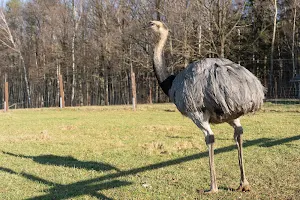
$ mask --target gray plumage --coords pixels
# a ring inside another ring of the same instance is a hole
[[[148,24],[154,32],[158,34],[159,39],[155,46],[153,59],[154,63],[154,70],[158,81],[163,90],[170,98],[174,103],[182,114],[188,117],[201,129],[204,134],[206,143],[208,147],[211,185],[208,192],[213,193],[218,191],[214,161],[214,145],[215,139],[209,123],[219,123],[226,122],[234,128],[234,138],[237,144],[239,164],[241,176],[238,191],[250,191],[250,185],[246,178],[243,160],[242,145],[242,139],[243,129],[239,117],[247,113],[256,111],[260,109],[263,103],[264,95],[264,88],[258,79],[250,72],[245,68],[227,59],[221,58],[208,58],[192,63],[176,76],[169,75],[164,64],[163,49],[166,43],[168,35],[168,30],[164,24],[158,21],[152,21]]]
[[[210,122],[217,123],[227,122],[237,118],[244,114],[256,111],[260,109],[263,103],[264,95],[264,89],[259,80],[250,72],[245,68],[227,59],[211,58],[208,58],[192,63],[184,70],[175,77],[171,88],[169,91],[169,96],[172,102],[176,105],[178,110],[187,117],[187,113],[196,111],[201,112],[208,111],[210,116]]]

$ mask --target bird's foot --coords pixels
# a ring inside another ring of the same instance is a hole
[[[197,193],[202,194],[213,194],[218,192],[218,189],[214,189],[206,190],[197,189]]]
[[[245,184],[241,184],[236,190],[237,191],[243,192],[247,192],[250,191],[250,187],[249,183],[243,183]]]

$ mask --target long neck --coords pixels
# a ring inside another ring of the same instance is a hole
[[[154,70],[159,83],[161,84],[164,81],[169,77],[169,74],[165,65],[165,62],[163,54],[163,49],[167,40],[168,35],[168,31],[165,32],[160,34],[160,38],[154,49]]]

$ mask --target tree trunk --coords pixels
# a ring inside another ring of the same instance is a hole
[[[74,23],[72,39],[71,47],[72,57],[72,78],[71,95],[71,106],[74,106],[75,91],[76,77],[76,73],[75,56],[75,45],[76,29],[76,21],[75,17],[76,13],[75,8],[75,4],[74,0],[72,0],[73,12],[73,23]]]
[[[171,60],[173,57],[173,44],[171,36],[169,39],[170,44],[169,42],[170,46],[170,48]],[[172,63],[171,66],[171,74],[174,74],[174,67]],[[147,60],[147,69],[148,67],[150,62],[151,61]]]
[[[72,50],[72,84],[71,89],[72,87],[71,98],[71,105],[74,106],[75,90],[76,78],[76,74],[75,59],[75,33],[74,31],[72,38],[72,48],[71,46]]]
[[[293,68],[292,70],[292,74],[293,78],[295,76],[297,72],[296,71],[296,67],[295,52],[295,36],[296,22],[297,12],[296,1],[298,0],[294,0],[294,8],[293,23],[292,41],[292,64]]]
[[[108,69],[104,69],[104,77],[105,75],[104,79],[105,77],[104,84],[104,99],[105,105],[109,105],[110,101],[109,103],[109,85],[108,81],[109,81],[108,75],[109,77],[108,73]]]
[[[184,39],[183,43],[184,41],[183,48],[184,62],[184,66],[183,66],[184,68],[187,67],[188,63],[189,65],[189,56],[188,41],[188,33],[187,28],[185,23],[184,26]]]
[[[220,57],[223,58],[225,57],[225,39],[223,38],[221,38],[221,45],[220,49],[221,47],[220,52]]]
[[[272,95],[273,87],[272,88],[273,84],[274,67],[274,50],[275,40],[277,24],[277,11],[278,13],[277,6],[277,0],[273,0],[274,2],[273,1],[275,11],[274,12],[273,29],[272,41],[271,46],[270,65],[269,78],[269,87],[268,85],[269,91],[270,93],[268,94]]]
[[[77,33],[79,23],[81,18],[82,2],[81,0],[79,2],[79,8],[76,8],[80,10],[79,11],[77,10],[76,9],[75,3],[74,0],[72,0],[73,18],[73,31],[71,47],[72,57],[72,84],[71,101],[71,105],[73,106],[76,104],[75,99],[76,78],[76,71],[75,54],[75,45],[76,31]],[[77,13],[78,15],[78,16],[76,15]],[[77,20],[76,18],[77,16]]]
[[[59,75],[59,81],[60,95],[60,108],[64,108],[65,107],[64,98],[64,93],[63,84],[63,80],[62,75]]]
[[[156,0],[155,2],[156,16],[157,14],[156,18],[159,22],[161,19],[160,12],[160,8],[161,0]]]
[[[29,84],[28,80],[27,71],[23,57],[21,54],[21,52],[19,53],[22,69],[23,67],[24,73],[25,87],[26,87],[27,97],[28,102],[27,106],[30,107],[31,107],[31,97]]]
[[[126,84],[127,82],[128,93],[125,94],[127,94],[127,98],[128,106],[130,104],[132,97],[131,87],[130,72],[129,70],[126,70]]]
[[[58,59],[57,57],[56,59],[56,69],[57,83],[56,94],[56,98],[55,98],[57,102],[60,102],[60,87],[59,83],[60,85],[59,78],[61,73],[60,66]]]
[[[1,25],[1,30],[5,33],[1,36],[5,39],[3,41],[1,38],[1,41],[2,45],[7,47],[15,52],[19,55],[21,67],[23,68],[25,84],[27,96],[27,106],[30,107],[31,105],[31,100],[30,89],[28,79],[27,71],[22,53],[21,52],[21,48],[17,43],[14,38],[12,33],[9,27],[2,9],[0,9],[0,18],[2,21],[3,25]],[[5,42],[5,40],[9,41],[9,43]]]
[[[131,68],[131,78],[132,94],[132,98],[133,110],[135,111],[137,106],[137,102],[136,87],[135,74]]]
[[[238,31],[238,64],[241,64],[241,56],[240,58],[241,50],[241,36],[240,38],[241,34],[239,27],[237,31]]]
[[[264,71],[263,69],[264,73],[263,71],[264,75],[264,85],[267,86],[267,56],[265,56],[264,59]]]
[[[132,48],[131,43],[129,47],[130,49],[129,48],[130,56],[130,71],[131,83],[132,99],[133,110],[135,111],[136,110],[137,102],[136,86],[135,74],[133,70],[132,56],[131,49]]]
[[[6,113],[9,109],[9,94],[8,83],[5,79],[5,90],[4,94],[5,92],[4,97],[5,97],[4,104],[4,110]]]
[[[202,27],[200,24],[198,27],[198,56],[201,56],[202,40]]]
[[[147,79],[148,81],[148,92],[149,90],[148,97],[148,103],[150,104],[154,103],[152,101],[152,85],[151,76],[148,75]]]

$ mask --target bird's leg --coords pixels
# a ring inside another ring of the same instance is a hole
[[[211,183],[210,189],[209,191],[205,191],[205,193],[214,193],[218,191],[218,189],[216,179],[216,175],[214,161],[214,135],[210,127],[209,120],[209,113],[195,112],[191,112],[189,113],[188,114],[189,118],[192,119],[195,124],[201,129],[205,136],[205,140],[208,148],[209,156],[210,175]],[[201,192],[202,193],[204,191],[199,190],[199,192]]]
[[[240,191],[250,191],[250,186],[247,180],[246,179],[244,166],[243,159],[243,148],[242,144],[243,142],[242,135],[243,131],[242,127],[236,127],[235,130],[234,135],[238,150],[238,154],[239,164],[241,175],[240,185],[237,190]]]
[[[211,182],[210,191],[206,192],[209,193],[214,193],[218,191],[218,189],[216,179],[216,175],[214,161],[214,135],[207,135],[205,139],[206,139],[206,143],[208,147],[209,157],[210,175]]]
[[[243,133],[243,129],[238,119],[234,121],[232,125],[234,128],[234,139],[235,139],[238,151],[238,156],[240,171],[241,174],[240,185],[237,190],[240,191],[250,191],[250,186],[246,178],[245,173],[243,158],[243,141],[242,137]]]

